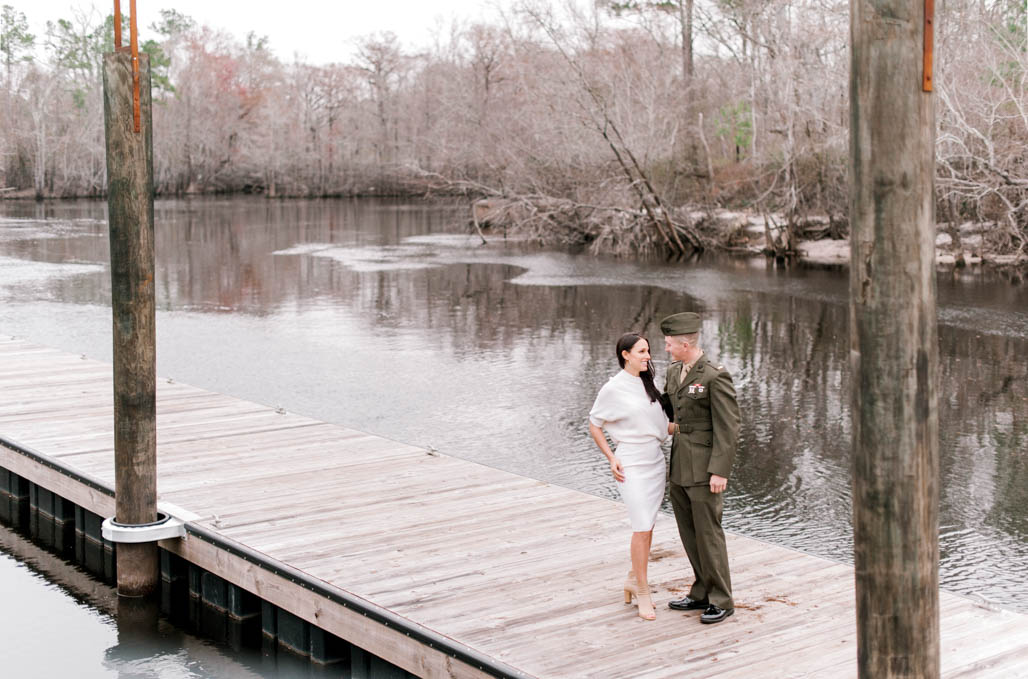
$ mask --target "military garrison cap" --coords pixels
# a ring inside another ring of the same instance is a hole
[[[697,313],[689,312],[684,312],[671,315],[664,318],[660,323],[660,329],[665,336],[689,335],[700,332],[701,326],[701,321],[700,317]]]

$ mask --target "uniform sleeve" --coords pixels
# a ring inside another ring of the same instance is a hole
[[[669,394],[665,391],[664,393],[660,394],[659,401],[662,409],[667,420],[670,421],[674,420],[674,413],[673,404]]]
[[[663,402],[662,404],[662,410],[664,410],[664,419],[663,426],[660,431],[658,438],[658,440],[662,443],[668,440],[671,436],[668,431],[668,424],[672,418],[668,416],[667,411],[663,407]],[[667,396],[666,394],[662,394],[662,399]]]
[[[672,362],[667,371],[665,378],[664,392],[661,395],[660,402],[665,414],[669,421],[674,421],[674,402],[670,395],[671,387],[672,375],[678,375],[681,369],[681,363],[676,362]],[[676,376],[675,380],[676,384],[680,378]]]
[[[731,376],[727,371],[721,370],[710,386],[711,411],[713,430],[713,438],[712,451],[707,471],[729,479],[737,446],[740,423],[740,413]]]
[[[605,423],[615,421],[623,414],[619,412],[617,394],[616,390],[608,383],[603,386],[599,392],[589,413],[589,421],[596,426],[603,427]]]

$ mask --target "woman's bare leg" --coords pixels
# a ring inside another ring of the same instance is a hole
[[[652,537],[652,529],[648,531],[633,532],[631,542],[631,556],[633,571],[637,580],[638,594],[639,616],[648,619],[653,619],[655,614],[649,593],[648,582],[648,562]]]
[[[648,562],[650,549],[652,538],[652,531],[647,531],[633,532],[631,542],[631,559],[633,572],[639,585],[648,584]]]

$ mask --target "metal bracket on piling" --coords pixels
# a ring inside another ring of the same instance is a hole
[[[183,521],[163,512],[158,512],[158,521],[144,524],[122,524],[115,521],[113,517],[105,519],[102,524],[101,529],[103,538],[114,543],[144,543],[173,538],[182,538],[186,536],[185,525]]]

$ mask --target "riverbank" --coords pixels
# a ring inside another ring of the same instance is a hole
[[[422,175],[399,172],[379,171],[375,172],[358,172],[341,179],[330,187],[316,186],[302,182],[284,180],[268,183],[256,178],[236,181],[230,184],[218,186],[201,185],[196,183],[174,187],[159,185],[155,187],[155,197],[165,199],[238,195],[261,196],[271,199],[373,198],[386,198],[422,199],[428,196],[447,196],[455,198],[465,195],[464,191],[439,186],[437,182]],[[106,192],[101,185],[96,190],[66,194],[45,190],[41,192],[30,186],[0,186],[0,200],[34,201],[90,199],[106,200]]]
[[[470,226],[484,234],[526,235],[546,245],[565,245],[572,242],[586,243],[593,254],[611,254],[628,257],[660,252],[661,241],[654,232],[648,232],[650,215],[642,211],[586,206],[554,199],[523,198],[511,199],[490,198],[476,201],[471,206]],[[851,260],[846,219],[827,216],[812,216],[792,225],[783,214],[724,209],[700,210],[680,208],[672,211],[665,223],[670,228],[689,229],[700,237],[706,250],[749,256],[770,256],[822,267],[846,267]],[[936,262],[939,267],[990,266],[999,268],[1028,269],[1028,253],[1004,251],[992,234],[1000,227],[995,223],[966,222],[960,225],[940,223],[936,226]]]
[[[940,267],[952,267],[957,268],[965,266],[984,265],[1000,268],[1028,268],[1028,256],[1015,254],[983,253],[980,248],[972,249],[955,247],[947,234],[942,233],[937,236],[936,247],[936,264]],[[797,245],[797,258],[806,263],[825,266],[848,266],[850,259],[849,240],[826,240],[800,241]]]
[[[994,223],[981,223],[967,222],[958,226],[941,223],[936,224],[936,264],[940,267],[956,267],[984,265],[1002,268],[1028,268],[1028,253],[1006,252],[997,251],[990,245],[989,232],[999,227]],[[848,237],[830,237],[831,221],[828,217],[819,217],[807,221],[804,225],[805,232],[824,233],[824,238],[797,238],[792,247],[796,260],[812,265],[827,266],[849,266],[850,250]],[[717,217],[726,225],[725,232],[741,229],[745,234],[747,249],[756,254],[772,254],[783,238],[784,227],[765,228],[763,217],[725,211]],[[781,224],[784,218],[778,215],[774,223]]]

